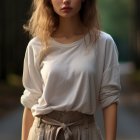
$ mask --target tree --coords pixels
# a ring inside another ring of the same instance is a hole
[[[14,74],[21,75],[22,73],[23,59],[26,47],[28,41],[28,37],[23,33],[22,25],[23,27],[23,25],[27,19],[27,12],[30,6],[31,2],[30,0],[21,0],[23,1],[15,0],[11,1],[7,0],[2,0],[0,6],[0,49],[0,80],[6,80],[8,74]]]
[[[0,25],[0,79],[4,80],[6,77],[6,53],[4,44],[5,40],[5,18],[4,14],[5,10],[5,1],[1,1],[0,8],[1,9],[0,16],[0,22],[1,20]]]
[[[115,41],[117,44],[119,51],[120,61],[130,61],[132,58],[130,48],[131,50],[131,44],[132,44],[130,40],[131,36],[132,26],[133,3],[132,0],[110,0],[102,1],[104,0],[99,0],[99,3],[100,17],[102,25],[102,29],[111,34],[115,40]]]
[[[135,24],[134,28],[134,32],[135,32],[133,40],[135,40],[133,42],[135,54],[134,60],[136,65],[137,70],[138,69],[140,69],[140,0],[136,0],[134,1],[135,3],[135,7],[134,16],[135,14],[134,19],[134,26]]]

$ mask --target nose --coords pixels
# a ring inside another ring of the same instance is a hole
[[[68,4],[70,4],[70,0],[63,0],[63,3],[67,5]]]

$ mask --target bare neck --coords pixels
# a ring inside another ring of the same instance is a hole
[[[55,34],[61,36],[70,37],[74,35],[84,34],[86,32],[86,28],[85,27],[81,22],[80,18],[74,17],[70,17],[72,18],[60,18],[59,26]]]

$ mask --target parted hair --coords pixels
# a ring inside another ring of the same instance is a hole
[[[55,12],[51,3],[51,0],[33,0],[31,8],[31,16],[27,23],[24,25],[24,29],[30,33],[31,37],[38,37],[41,41],[44,47],[44,49],[43,53],[49,47],[48,42],[49,38],[54,35],[53,34],[56,30],[59,25],[59,17]],[[99,25],[97,13],[96,0],[83,0],[85,1],[80,0],[82,1],[82,5],[80,11],[80,17],[81,21],[85,27],[86,27],[90,30],[94,30],[94,35],[95,41],[98,37],[99,32]]]

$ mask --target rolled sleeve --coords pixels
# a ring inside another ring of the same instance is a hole
[[[25,89],[23,95],[21,97],[21,101],[22,105],[23,105],[28,108],[32,108],[33,105],[38,103],[38,96],[34,96],[37,94],[40,95],[38,93],[34,92],[31,90],[29,90]]]
[[[113,103],[117,103],[118,105],[119,101],[120,91],[121,90],[120,81],[119,66],[117,65],[118,66],[113,66],[113,67],[104,72],[103,77],[101,89],[100,94],[100,101],[102,108],[104,108],[112,104]]]
[[[31,108],[32,108],[32,106],[38,103],[38,100],[42,94],[42,80],[39,69],[37,62],[36,52],[38,52],[33,48],[31,43],[29,43],[27,47],[24,59],[23,74],[22,80],[23,84],[23,85],[25,89],[22,96],[21,97],[21,104],[26,107]]]

